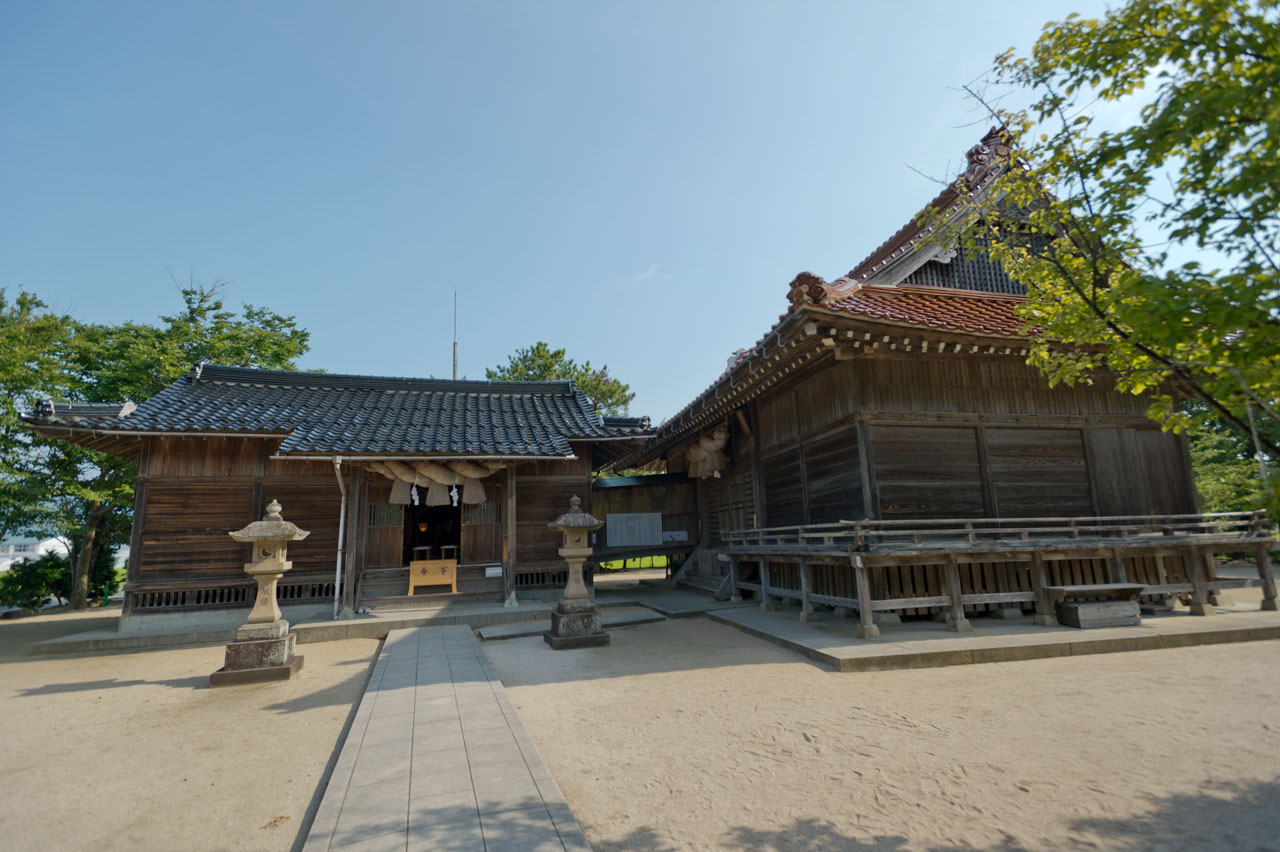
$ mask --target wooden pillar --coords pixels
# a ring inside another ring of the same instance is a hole
[[[768,563],[764,558],[759,561],[759,572],[761,588],[761,598],[760,607],[762,611],[773,611],[774,607],[768,591],[769,581],[769,576]]]
[[[1218,579],[1216,564],[1212,551],[1206,551],[1204,555],[1205,577],[1206,582],[1214,581]],[[1207,593],[1208,602],[1215,606],[1230,606],[1232,602],[1229,596],[1216,589],[1210,589]]]
[[[513,461],[507,468],[506,482],[505,531],[506,545],[504,549],[503,579],[504,608],[513,608],[518,605],[515,589],[516,559],[516,531],[517,513],[515,464]]]
[[[1193,588],[1190,612],[1194,615],[1208,615],[1213,614],[1214,610],[1208,599],[1207,589],[1205,585],[1205,568],[1204,561],[1206,557],[1212,559],[1211,555],[1197,549],[1193,549],[1187,562],[1190,579]]]
[[[1255,551],[1255,560],[1262,587],[1263,598],[1261,604],[1261,610],[1277,611],[1277,590],[1268,551],[1268,544],[1260,544]]]
[[[814,619],[814,611],[810,596],[812,592],[812,578],[811,567],[808,561],[802,560],[800,564],[801,598],[801,612],[799,618],[800,622],[805,623]]]
[[[126,571],[126,585],[131,585],[138,582],[140,575],[140,562],[142,555],[142,534],[145,521],[147,498],[147,481],[139,477],[135,487],[135,494],[129,556]],[[121,619],[130,617],[132,607],[132,596],[126,591],[122,605]]]
[[[1118,584],[1126,584],[1129,582],[1127,568],[1124,559],[1119,550],[1113,550],[1111,554],[1109,563],[1110,567],[1111,583]]]
[[[857,628],[857,637],[864,639],[873,639],[879,636],[879,629],[874,623],[871,592],[868,569],[860,556],[853,556],[852,563],[854,568],[857,590],[859,614],[859,624]]]
[[[1057,626],[1058,624],[1052,601],[1044,588],[1047,584],[1046,579],[1046,571],[1042,555],[1038,552],[1033,552],[1031,558],[1031,577],[1033,589],[1035,593],[1035,610],[1034,623],[1041,626]]]
[[[353,541],[358,542],[368,523],[367,512],[363,507],[360,470],[352,464],[347,487],[348,505],[344,534],[346,539],[341,543],[343,550],[343,569],[341,618],[350,618],[354,616],[356,608],[359,604],[356,595],[356,587],[359,580],[359,572],[363,560],[352,558],[358,549],[351,546]]]
[[[945,583],[951,600],[952,628],[958,632],[972,632],[972,625],[964,616],[962,597],[963,592],[958,570],[958,560],[954,554],[949,554],[945,572]]]
[[[742,598],[738,584],[738,577],[737,562],[736,558],[730,556],[729,561],[730,584],[731,584],[729,601],[734,602],[741,602]]]

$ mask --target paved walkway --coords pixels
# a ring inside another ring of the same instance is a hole
[[[449,852],[591,852],[588,843],[469,628],[462,626],[437,626],[392,631],[387,637],[304,846],[305,852],[336,850],[366,852],[433,850]]]

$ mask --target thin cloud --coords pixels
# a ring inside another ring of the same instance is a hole
[[[632,276],[630,283],[637,284],[653,281],[668,280],[673,277],[669,274],[661,271],[657,264],[652,264],[645,270]]]

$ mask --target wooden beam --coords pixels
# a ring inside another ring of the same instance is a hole
[[[769,577],[768,562],[762,558],[758,563],[761,583],[761,596],[760,609],[763,611],[773,611],[774,607],[769,592]]]
[[[359,486],[361,482],[359,467],[351,465],[347,487],[348,501],[345,534],[345,541],[341,542],[343,549],[344,574],[341,595],[341,613],[344,618],[353,616],[358,603],[356,596],[356,586],[359,580],[359,564],[351,557],[355,550],[352,546],[353,540],[358,542],[362,527],[367,527],[368,519],[362,505]]]
[[[800,566],[801,594],[801,612],[799,618],[800,622],[805,623],[814,619],[814,612],[810,596],[812,592],[812,576],[809,561],[801,561]]]
[[[1119,550],[1113,550],[1109,559],[1110,574],[1112,583],[1123,584],[1129,582],[1128,577],[1127,566]]]
[[[1047,585],[1046,578],[1046,570],[1043,558],[1038,552],[1031,555],[1031,580],[1035,596],[1035,610],[1034,623],[1041,626],[1057,626],[1058,623],[1052,602],[1043,589]]]
[[[504,607],[517,607],[515,588],[516,562],[517,512],[516,508],[517,502],[516,495],[517,489],[514,463],[507,468],[506,487],[505,525],[506,529],[503,568],[503,583]]]
[[[1214,613],[1214,608],[1208,603],[1208,591],[1205,585],[1205,579],[1204,562],[1205,558],[1212,558],[1212,554],[1194,547],[1187,561],[1189,577],[1192,587],[1192,601],[1190,610],[1193,615],[1210,615]]]
[[[963,592],[958,571],[958,561],[954,555],[949,555],[946,565],[944,577],[946,590],[951,599],[952,628],[958,632],[972,632],[972,624],[964,617],[963,602]]]
[[[855,573],[856,591],[858,598],[859,624],[856,631],[858,638],[865,639],[873,639],[878,638],[880,634],[878,626],[874,623],[871,591],[867,566],[859,556],[855,555],[851,560]]]
[[[1262,584],[1263,594],[1261,610],[1277,611],[1277,589],[1268,550],[1268,546],[1264,544],[1258,546],[1255,550],[1255,561],[1260,580]]]

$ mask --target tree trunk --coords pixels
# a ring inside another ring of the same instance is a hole
[[[107,513],[99,501],[91,501],[89,505],[88,522],[79,550],[74,572],[71,593],[71,609],[78,610],[88,608],[88,594],[89,578],[99,547],[98,538]]]

